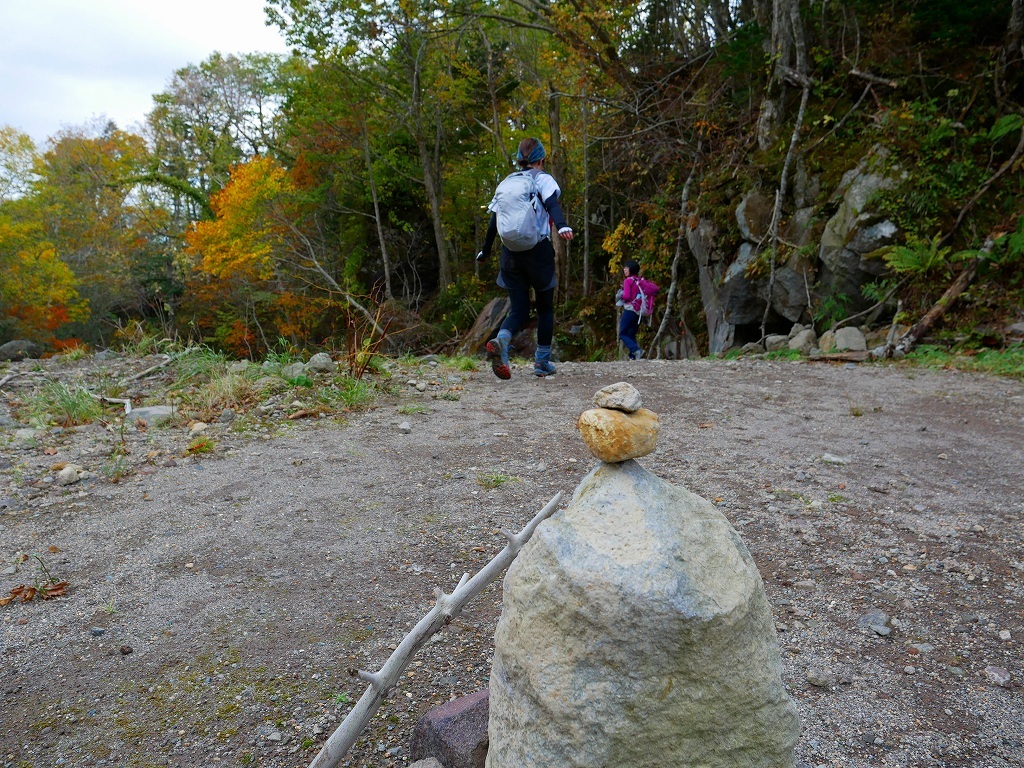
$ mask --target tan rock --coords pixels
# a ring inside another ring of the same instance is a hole
[[[578,426],[587,448],[597,458],[610,464],[644,456],[655,450],[659,428],[659,417],[652,411],[642,408],[632,414],[604,408],[595,408],[584,412],[578,419]]]

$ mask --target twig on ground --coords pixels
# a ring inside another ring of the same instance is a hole
[[[532,535],[537,526],[554,512],[561,498],[559,491],[518,534],[502,531],[510,543],[472,578],[466,572],[452,594],[446,594],[435,588],[436,604],[414,627],[377,673],[359,670],[358,677],[371,685],[344,720],[324,744],[308,768],[335,768],[353,745],[382,702],[386,694],[397,682],[416,652],[438,631],[460,612],[465,605],[503,572],[509,566]]]
[[[157,370],[166,366],[171,362],[172,358],[167,355],[162,355],[165,359],[159,363],[127,378],[124,382],[130,382],[141,378]]]

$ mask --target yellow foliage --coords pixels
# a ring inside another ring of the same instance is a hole
[[[229,183],[211,198],[210,203],[216,217],[213,221],[199,221],[186,237],[187,252],[199,259],[197,268],[216,277],[223,278],[236,276],[253,279],[268,279],[273,275],[275,251],[283,244],[281,226],[275,214],[282,194],[290,192],[292,187],[286,171],[270,157],[256,157],[250,161],[233,167]]]
[[[602,243],[602,249],[611,256],[609,264],[609,269],[612,274],[617,274],[621,269],[621,263],[630,258],[634,247],[635,230],[631,222],[621,221],[616,228],[607,234]]]
[[[16,335],[39,339],[47,338],[64,323],[86,320],[90,315],[88,303],[80,298],[73,272],[58,256],[52,244],[39,238],[38,228],[34,225],[0,220],[0,319],[12,325]]]

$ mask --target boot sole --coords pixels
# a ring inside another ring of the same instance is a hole
[[[490,363],[492,371],[497,378],[508,381],[511,377],[511,371],[509,367],[506,363],[502,362],[500,345],[495,341],[487,341],[485,348],[487,354],[487,358]]]

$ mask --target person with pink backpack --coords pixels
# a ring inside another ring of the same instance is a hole
[[[636,341],[636,337],[642,318],[652,318],[653,312],[654,298],[659,289],[656,284],[640,275],[640,264],[634,260],[626,260],[623,264],[624,279],[622,288],[617,295],[617,305],[622,306],[623,310],[619,325],[619,336],[628,351],[631,360],[638,360],[644,358],[644,353]]]

